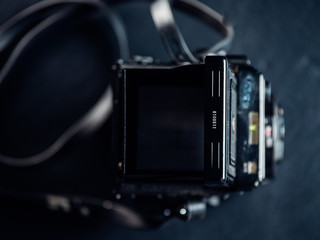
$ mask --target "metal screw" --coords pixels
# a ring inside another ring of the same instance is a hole
[[[183,215],[184,215],[188,212],[187,211],[185,208],[181,208],[180,210],[180,214]]]
[[[171,214],[171,210],[169,209],[165,209],[163,213],[165,217],[166,216],[170,216]]]

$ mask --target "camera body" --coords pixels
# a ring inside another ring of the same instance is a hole
[[[3,184],[0,188],[0,195],[27,200],[34,203],[44,202],[49,209],[69,212],[75,210],[86,217],[94,212],[106,212],[120,223],[132,227],[153,227],[163,223],[170,217],[179,217],[186,220],[203,217],[207,206],[217,206],[221,198],[226,198],[230,192],[248,191],[273,177],[273,163],[283,158],[284,146],[284,125],[283,110],[274,102],[270,83],[253,67],[245,56],[221,56],[230,46],[234,33],[233,29],[220,14],[200,2],[184,0],[173,1],[173,6],[205,22],[223,36],[222,40],[205,50],[191,51],[175,23],[168,0],[156,0],[151,5],[151,14],[157,30],[173,63],[166,65],[155,62],[149,57],[136,57],[128,62],[119,61],[115,71],[103,77],[112,81],[91,108],[61,134],[49,147],[34,155],[23,157],[13,157],[0,153]],[[1,47],[5,62],[0,70],[0,84],[4,81],[26,46],[45,29],[59,21],[70,16],[83,16],[82,7],[68,10],[57,8],[56,5],[77,5],[91,8],[104,16],[118,44],[119,57],[126,60],[130,54],[124,30],[113,12],[100,1],[75,3],[64,0],[36,4],[18,14],[1,26],[1,39],[6,39]],[[74,138],[94,133],[99,130],[94,136],[97,142],[90,140],[77,148],[75,155],[64,154],[67,161],[61,161],[63,154],[56,154]],[[108,121],[112,115],[112,127]],[[77,149],[88,150],[85,154]],[[95,164],[87,159],[96,159]],[[39,178],[48,180],[39,183]],[[60,159],[56,163],[53,158]]]
[[[262,74],[252,67],[249,60],[244,56],[206,56],[204,63],[194,64],[182,64],[178,66],[169,66],[146,62],[143,58],[118,65],[118,80],[115,84],[115,108],[114,121],[116,125],[114,134],[116,163],[118,170],[118,186],[116,190],[118,197],[139,199],[149,198],[148,202],[161,198],[189,200],[195,198],[199,207],[199,202],[206,204],[213,197],[219,197],[231,192],[250,190],[273,176],[273,165],[276,155],[281,159],[283,154],[283,146],[278,149],[274,146],[275,141],[283,145],[284,128],[283,111],[278,111],[279,107],[273,101],[270,83],[265,80]],[[283,132],[281,136],[274,132]]]

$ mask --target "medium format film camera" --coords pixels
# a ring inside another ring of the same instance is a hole
[[[135,198],[144,197],[165,198],[180,199],[182,212],[186,214],[185,218],[201,217],[205,212],[207,203],[215,205],[218,197],[234,191],[248,191],[273,177],[273,163],[283,159],[284,118],[282,109],[274,102],[270,83],[265,80],[262,74],[250,65],[248,59],[242,56],[207,56],[204,63],[169,66],[130,64],[119,65],[118,93],[116,102],[117,144],[119,176],[120,183],[118,193],[125,197],[135,196]],[[175,210],[168,207],[170,213]]]
[[[111,198],[103,199],[90,196],[76,198],[67,194],[47,194],[42,197],[51,209],[61,209],[68,210],[72,206],[79,207],[84,214],[94,210],[106,211],[119,222],[130,227],[156,227],[173,218],[180,218],[186,220],[201,218],[205,215],[207,206],[217,206],[233,192],[249,191],[274,177],[274,163],[283,159],[285,127],[283,109],[275,102],[270,82],[266,81],[262,73],[255,69],[246,56],[225,54],[233,36],[233,28],[216,12],[199,2],[190,0],[181,0],[173,1],[173,6],[204,21],[223,35],[223,39],[212,47],[194,54],[188,47],[175,23],[169,2],[165,0],[156,0],[151,5],[151,14],[156,27],[173,62],[166,64],[156,61],[151,57],[134,56],[131,60],[122,53],[122,58],[113,66],[113,70],[117,75],[97,103],[82,120],[72,127],[46,152],[30,158],[20,160],[0,155],[1,164],[19,167],[31,167],[48,159],[79,130],[95,124],[99,126],[107,119],[112,119],[113,158],[109,160],[113,169],[114,182]],[[108,20],[120,39],[119,26],[109,13]],[[102,5],[97,5],[91,1],[69,1],[73,4],[88,4],[100,9]],[[49,6],[43,5],[38,5],[32,14]],[[50,6],[62,5],[66,2],[52,1]],[[127,47],[119,42],[121,53]]]

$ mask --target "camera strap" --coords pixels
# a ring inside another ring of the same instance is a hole
[[[172,60],[178,63],[181,62],[189,62],[193,63],[202,62],[205,56],[209,55],[216,54],[220,51],[227,51],[232,42],[234,34],[233,27],[226,23],[221,15],[209,7],[195,0],[177,0],[173,1],[173,7],[183,11],[206,23],[223,36],[223,39],[211,47],[195,55],[188,47],[178,27],[175,22],[171,8],[168,0],[157,0],[151,4],[151,14],[156,27],[169,54]]]
[[[128,45],[126,35],[122,25],[117,17],[103,2],[94,0],[46,0],[35,4],[20,12],[10,19],[0,27],[0,55],[5,59],[4,63],[0,68],[0,87],[5,80],[7,76],[13,69],[15,64],[27,46],[42,32],[58,22],[74,14],[79,6],[84,6],[89,8],[102,14],[112,27],[118,42],[119,46],[120,57],[124,59],[128,59]],[[98,129],[111,115],[113,106],[113,98],[112,89],[110,83],[95,104],[79,119],[75,122],[51,145],[43,151],[33,156],[21,158],[13,157],[0,154],[0,163],[11,166],[20,167],[32,166],[43,162],[47,160],[55,154],[74,136],[79,133],[86,134],[91,133]]]

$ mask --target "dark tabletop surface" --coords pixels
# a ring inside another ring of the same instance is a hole
[[[252,0],[240,1],[205,1],[204,2],[226,16],[234,25],[236,33],[231,53],[246,54],[271,83],[277,98],[285,109],[286,123],[286,149],[284,162],[277,167],[275,181],[252,192],[241,195],[233,195],[219,207],[209,210],[205,219],[197,221],[185,222],[178,221],[157,230],[142,231],[126,229],[103,219],[83,219],[72,216],[28,210],[17,205],[9,206],[0,206],[0,239],[24,238],[95,239],[274,239],[320,239],[320,194],[319,190],[320,178],[320,163],[319,159],[320,147],[320,51],[319,47],[320,1],[256,1]],[[62,37],[57,38],[45,36],[41,41],[33,43],[35,47],[27,51],[17,66],[18,71],[11,76],[16,82],[5,85],[6,90],[0,89],[1,151],[10,154],[32,154],[46,146],[93,103],[105,85],[105,63],[110,65],[110,61],[106,57],[108,49],[96,47],[106,44],[95,35],[93,25],[87,24],[84,32],[92,37],[83,37],[83,28],[72,34],[62,26]],[[101,159],[104,153],[105,145],[110,139],[103,136],[110,131],[110,126],[105,126],[99,134],[71,143],[56,158],[55,164],[51,163],[21,172],[0,167],[0,176],[1,186],[16,186],[27,189],[38,183],[40,189],[50,188],[51,191],[58,191],[59,186],[68,187],[68,172],[73,171],[76,164],[80,164],[86,171],[74,173],[78,176],[77,185],[70,184],[74,192],[79,192],[83,189],[90,193],[93,183],[106,180],[105,176],[100,176],[87,161],[94,162],[96,155],[101,158],[96,162],[101,165],[100,174],[108,167]],[[131,54],[153,56],[164,61],[168,58],[154,27],[148,10],[149,4],[144,2],[117,5],[116,11],[120,14],[128,32]],[[217,36],[197,22],[177,12],[176,17],[182,32],[192,48],[208,46]],[[0,0],[0,22],[3,22],[15,13],[37,1],[31,0]],[[46,178],[52,178],[58,184],[49,186],[44,183]],[[90,45],[91,41],[95,41],[95,48]],[[39,65],[46,59],[46,66]],[[26,77],[22,81],[17,75]],[[67,61],[64,54],[70,56]],[[41,170],[40,175],[34,175]],[[63,45],[62,49],[56,47]]]

